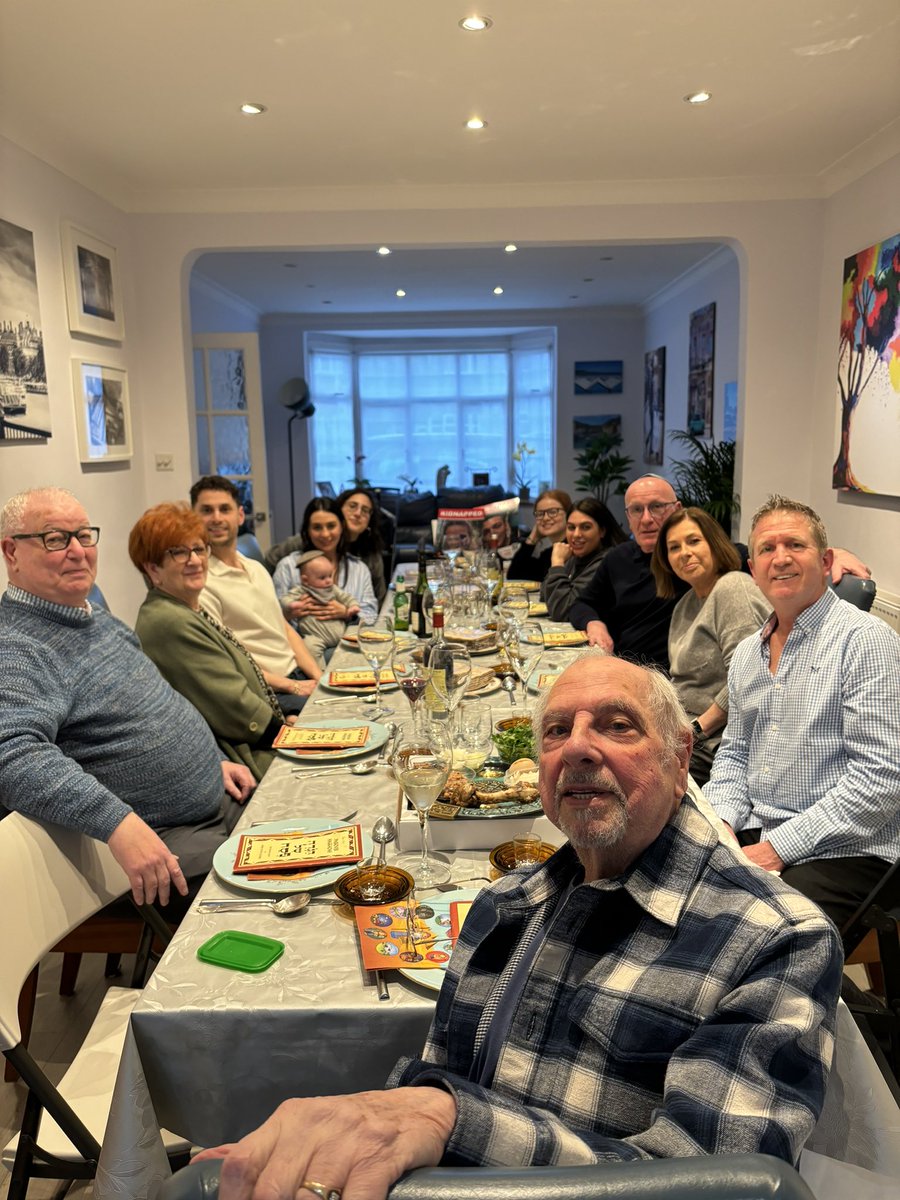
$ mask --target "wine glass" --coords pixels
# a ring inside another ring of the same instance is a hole
[[[433,598],[436,598],[439,587],[444,582],[445,574],[444,562],[440,560],[431,560],[426,563],[426,578]]]
[[[527,620],[529,608],[529,597],[527,591],[522,587],[514,583],[503,585],[497,605],[499,614],[504,621],[522,623]]]
[[[422,845],[421,854],[412,853],[398,856],[395,863],[412,874],[416,885],[422,887],[435,887],[450,880],[451,870],[448,862],[428,851],[428,812],[446,784],[452,766],[452,751],[448,732],[440,722],[423,721],[418,728],[408,724],[403,726],[397,738],[391,760],[395,776],[406,798],[416,810],[420,824]]]
[[[490,707],[483,703],[464,699],[457,711],[457,730],[454,753],[454,766],[465,774],[477,774],[492,748],[493,718]]]
[[[471,658],[469,652],[462,644],[442,640],[425,647],[427,673],[434,693],[438,701],[443,703],[451,717],[463,696],[471,676]]]
[[[381,706],[381,670],[392,661],[394,650],[394,631],[392,618],[383,614],[371,619],[360,619],[358,626],[358,647],[374,671],[376,691],[376,708],[374,716],[390,715],[394,710],[388,706]]]
[[[528,682],[544,649],[544,640],[542,628],[537,621],[527,621],[517,626],[507,642],[507,653],[523,686],[523,704],[527,713],[528,703]]]
[[[412,726],[418,728],[420,721],[421,706],[419,702],[428,685],[428,674],[421,664],[416,661],[414,656],[410,656],[409,660],[404,660],[403,665],[404,669],[402,674],[398,676],[398,684],[409,702]]]

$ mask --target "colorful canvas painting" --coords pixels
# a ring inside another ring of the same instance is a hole
[[[619,393],[623,392],[623,360],[594,360],[575,363],[574,391],[576,395],[588,394],[599,395]]]
[[[895,496],[900,495],[900,311],[900,233],[847,258],[844,263],[837,379],[840,428],[837,458],[833,466],[832,488]]]
[[[693,312],[690,317],[688,409],[687,418],[687,431],[695,436],[713,437],[713,402],[715,339],[715,302]]]
[[[613,436],[621,436],[621,414],[616,415],[594,415],[578,416],[573,419],[573,438],[574,450],[579,451],[588,448],[592,441],[602,433],[607,433]]]
[[[665,370],[666,352],[665,347],[645,353],[644,373],[644,463],[662,465],[664,457]]]
[[[32,232],[0,218],[0,442],[34,442],[51,437],[51,425]]]

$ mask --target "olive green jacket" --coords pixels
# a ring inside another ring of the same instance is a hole
[[[224,754],[232,761],[246,765],[259,781],[273,759],[273,751],[260,745],[274,714],[250,660],[213,626],[182,602],[155,588],[150,590],[138,614],[135,629],[144,650],[170,685],[192,703],[208,723]]]

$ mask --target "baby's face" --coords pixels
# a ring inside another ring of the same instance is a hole
[[[312,588],[323,589],[333,585],[333,568],[326,558],[317,558],[305,563],[301,569],[300,576],[304,584]]]

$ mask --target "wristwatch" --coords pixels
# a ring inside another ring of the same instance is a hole
[[[695,736],[701,738],[706,738],[698,719],[693,719],[691,722],[691,729]]]

